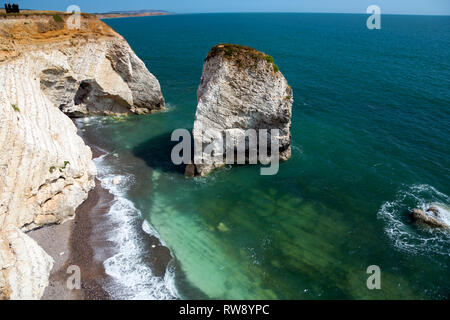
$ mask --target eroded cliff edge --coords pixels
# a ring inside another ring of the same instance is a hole
[[[124,39],[105,24],[93,16],[85,15],[81,16],[79,28],[71,29],[67,21],[71,15],[52,15],[22,16],[0,19],[0,274],[0,298],[23,299],[39,299],[48,283],[48,276],[53,264],[52,259],[33,241],[24,232],[49,224],[60,223],[72,218],[76,209],[87,197],[88,192],[93,188],[96,169],[93,163],[91,150],[77,134],[77,129],[68,116],[127,114],[145,114],[164,108],[164,101],[158,80],[147,70],[145,65],[134,53]]]

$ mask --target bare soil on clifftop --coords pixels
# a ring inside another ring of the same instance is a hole
[[[119,36],[115,31],[103,22],[98,19],[95,15],[81,14],[79,28],[74,28],[76,17],[71,14],[47,11],[43,12],[37,12],[33,11],[29,13],[25,12],[18,14],[0,14],[0,63],[4,61],[15,57],[20,56],[21,52],[29,50],[42,50],[44,46],[52,45],[69,46],[75,46],[80,42],[85,42],[91,39],[106,37],[115,37]]]

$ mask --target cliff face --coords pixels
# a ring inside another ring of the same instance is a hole
[[[30,56],[31,62],[40,61],[41,65],[39,72],[40,86],[42,91],[54,105],[58,106],[63,112],[71,116],[125,114],[144,114],[164,108],[164,101],[158,80],[146,69],[144,64],[133,52],[125,41],[119,37],[114,39],[89,41],[64,48],[63,50],[53,51],[48,55],[40,52]]]
[[[158,80],[148,71],[145,65],[135,54],[123,38],[102,22],[92,16],[81,16],[79,29],[68,28],[75,23],[75,18],[69,15],[43,15],[32,18],[23,17],[0,19],[0,62],[22,60],[25,68],[20,72],[31,72],[34,78],[39,80],[41,90],[51,102],[67,114],[74,116],[124,114],[143,114],[164,109],[164,100]]]
[[[47,283],[52,260],[36,243],[23,233],[46,224],[60,223],[73,217],[76,208],[85,200],[90,189],[94,187],[96,169],[92,161],[92,152],[77,134],[77,128],[65,113],[71,115],[147,113],[164,108],[164,102],[158,81],[146,68],[144,64],[133,52],[124,39],[98,20],[88,16],[82,18],[81,30],[68,30],[66,24],[54,21],[54,17],[0,19],[0,143],[0,172],[0,298],[40,298]],[[13,35],[5,38],[2,34]]]
[[[204,133],[204,129],[213,129],[223,135],[229,134],[232,139],[237,140],[242,135],[244,130],[279,129],[279,142],[280,160],[288,160],[291,155],[291,138],[290,131],[292,111],[293,93],[285,78],[274,63],[272,57],[249,47],[222,44],[213,47],[205,60],[201,83],[198,89],[198,102],[193,132],[194,140],[199,145],[209,145],[212,141],[212,137]],[[220,160],[210,164],[204,163],[195,163],[197,174],[204,175],[225,164]],[[204,160],[203,156],[196,160]],[[192,172],[192,165],[188,170]]]
[[[36,299],[42,296],[48,284],[48,277],[53,265],[53,259],[45,253],[45,251],[33,240],[18,229],[13,227],[9,227],[0,234],[0,299],[28,300],[32,299]]]

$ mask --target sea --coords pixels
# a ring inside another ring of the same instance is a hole
[[[78,120],[78,124],[107,154],[95,160],[103,186],[111,190],[117,199],[109,214],[118,227],[110,233],[111,242],[120,252],[104,261],[106,271],[116,283],[106,288],[115,299],[448,299],[450,295],[450,232],[417,225],[411,218],[408,210],[436,205],[449,223],[450,216],[450,16],[381,15],[381,29],[369,30],[366,25],[368,15],[347,14],[265,13],[226,13],[173,15],[104,20],[123,36],[160,82],[167,108],[164,112],[144,116],[98,117]],[[277,175],[261,176],[259,165],[228,166],[205,177],[190,179],[184,177],[184,167],[172,164],[171,151],[176,142],[170,141],[174,129],[192,129],[204,59],[211,48],[220,42],[250,46],[271,55],[293,89],[292,158],[281,164]],[[170,251],[172,257],[164,276],[157,276],[145,258],[150,254],[137,235],[138,228],[159,239]],[[379,289],[368,286],[374,265],[379,272]]]

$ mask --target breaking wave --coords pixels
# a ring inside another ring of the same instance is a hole
[[[103,187],[111,192],[115,196],[114,203],[109,210],[108,217],[114,227],[107,235],[110,241],[113,242],[118,253],[104,261],[105,272],[114,280],[105,284],[105,289],[113,299],[122,299],[131,300],[135,299],[156,300],[165,300],[176,299],[178,295],[175,288],[175,275],[173,263],[168,264],[164,278],[155,276],[149,266],[142,261],[142,257],[148,253],[144,252],[139,238],[136,232],[136,228],[142,219],[140,212],[131,201],[126,198],[126,191],[135,178],[130,174],[117,175],[113,167],[106,162],[108,155],[104,155],[94,160],[98,171],[98,177]],[[145,222],[142,227],[145,232],[160,239],[156,230],[149,224]]]
[[[431,186],[423,184],[417,185],[410,186],[398,192],[394,200],[383,204],[378,213],[378,217],[385,222],[385,231],[387,235],[392,241],[395,247],[403,251],[414,253],[432,253],[449,256],[450,254],[450,231],[446,230],[429,228],[415,224],[410,216],[409,211],[415,208],[419,208],[425,210],[432,206],[437,207],[442,215],[441,220],[450,226],[450,197]]]

